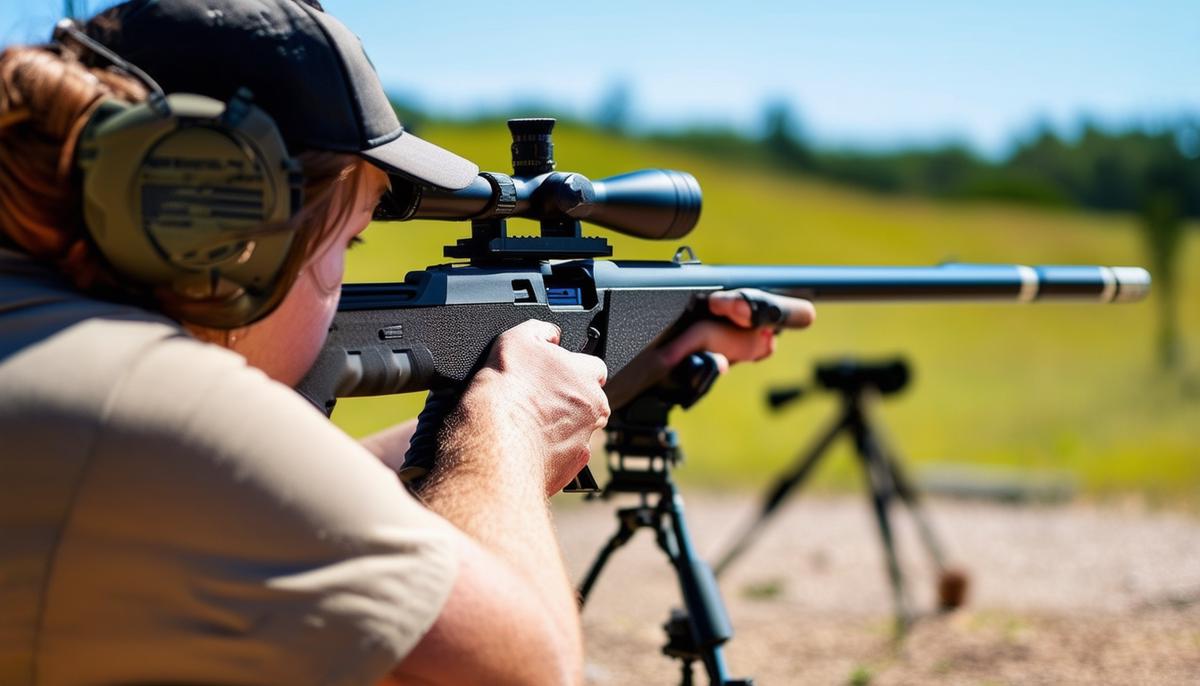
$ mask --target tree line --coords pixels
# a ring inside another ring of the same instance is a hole
[[[1185,116],[1155,128],[1132,126],[1115,131],[1084,121],[1077,136],[1065,136],[1046,124],[1030,135],[1016,141],[1008,155],[989,160],[958,144],[890,151],[864,151],[818,148],[805,137],[794,112],[785,102],[772,102],[763,108],[762,134],[756,138],[728,129],[695,129],[653,134],[656,140],[710,155],[768,164],[784,171],[815,176],[884,193],[903,193],[958,200],[998,200],[1044,206],[1058,206],[1133,213],[1139,217],[1147,255],[1159,297],[1158,358],[1163,369],[1175,369],[1181,364],[1182,346],[1177,320],[1180,254],[1186,222],[1200,217],[1200,119]]]

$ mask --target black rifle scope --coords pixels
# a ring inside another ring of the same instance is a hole
[[[629,235],[649,239],[676,239],[689,233],[699,221],[702,196],[698,181],[688,173],[664,169],[647,169],[593,181],[580,174],[555,171],[551,134],[555,119],[515,119],[507,122],[512,135],[513,176],[483,171],[468,187],[457,191],[436,190],[393,175],[391,189],[384,195],[374,213],[375,220],[398,221],[417,219],[481,221],[519,217],[554,223],[584,221]]]

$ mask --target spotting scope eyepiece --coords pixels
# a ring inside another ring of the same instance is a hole
[[[551,138],[553,119],[521,119],[508,122],[512,135],[513,175],[484,171],[466,188],[451,192],[424,186],[399,176],[391,177],[391,187],[378,204],[374,217],[377,221],[399,221],[422,219],[477,222],[522,217],[554,225],[583,221],[632,236],[650,239],[675,239],[686,235],[698,224],[703,196],[697,180],[689,173],[664,169],[646,169],[594,181],[580,174],[556,171]]]

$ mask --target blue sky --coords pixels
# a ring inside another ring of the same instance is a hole
[[[887,146],[957,140],[989,153],[1001,152],[1012,135],[1044,119],[1067,127],[1086,112],[1111,125],[1158,121],[1187,112],[1200,113],[1200,1],[1092,2],[1007,1],[1003,3],[941,2],[875,3],[836,2],[621,0],[606,2],[479,2],[325,0],[325,6],[361,36],[387,87],[444,113],[464,113],[532,100],[587,114],[616,82],[631,85],[638,119],[654,126],[699,122],[726,123],[752,130],[767,99],[785,99],[797,108],[810,135],[823,143]],[[0,4],[0,41],[7,43],[44,37],[62,5],[61,1],[3,0]],[[89,0],[93,10],[111,2]]]

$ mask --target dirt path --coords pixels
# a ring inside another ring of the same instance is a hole
[[[901,646],[891,644],[890,603],[874,523],[862,498],[807,497],[788,504],[748,553],[721,580],[737,634],[726,653],[733,676],[752,676],[758,684],[1200,684],[1200,521],[1183,515],[1145,512],[1136,508],[1026,507],[932,502],[928,508],[953,558],[970,571],[972,585],[967,607],[953,614],[923,618]],[[595,589],[584,614],[590,684],[678,684],[676,664],[658,653],[664,639],[660,626],[678,600],[674,577],[647,530],[617,554]],[[615,527],[612,502],[560,506],[557,520],[573,575],[579,579],[596,549]],[[751,498],[687,493],[687,512],[700,551],[711,555],[736,531],[755,503]],[[933,608],[934,578],[906,518],[901,518],[898,535],[914,603],[920,609]]]

